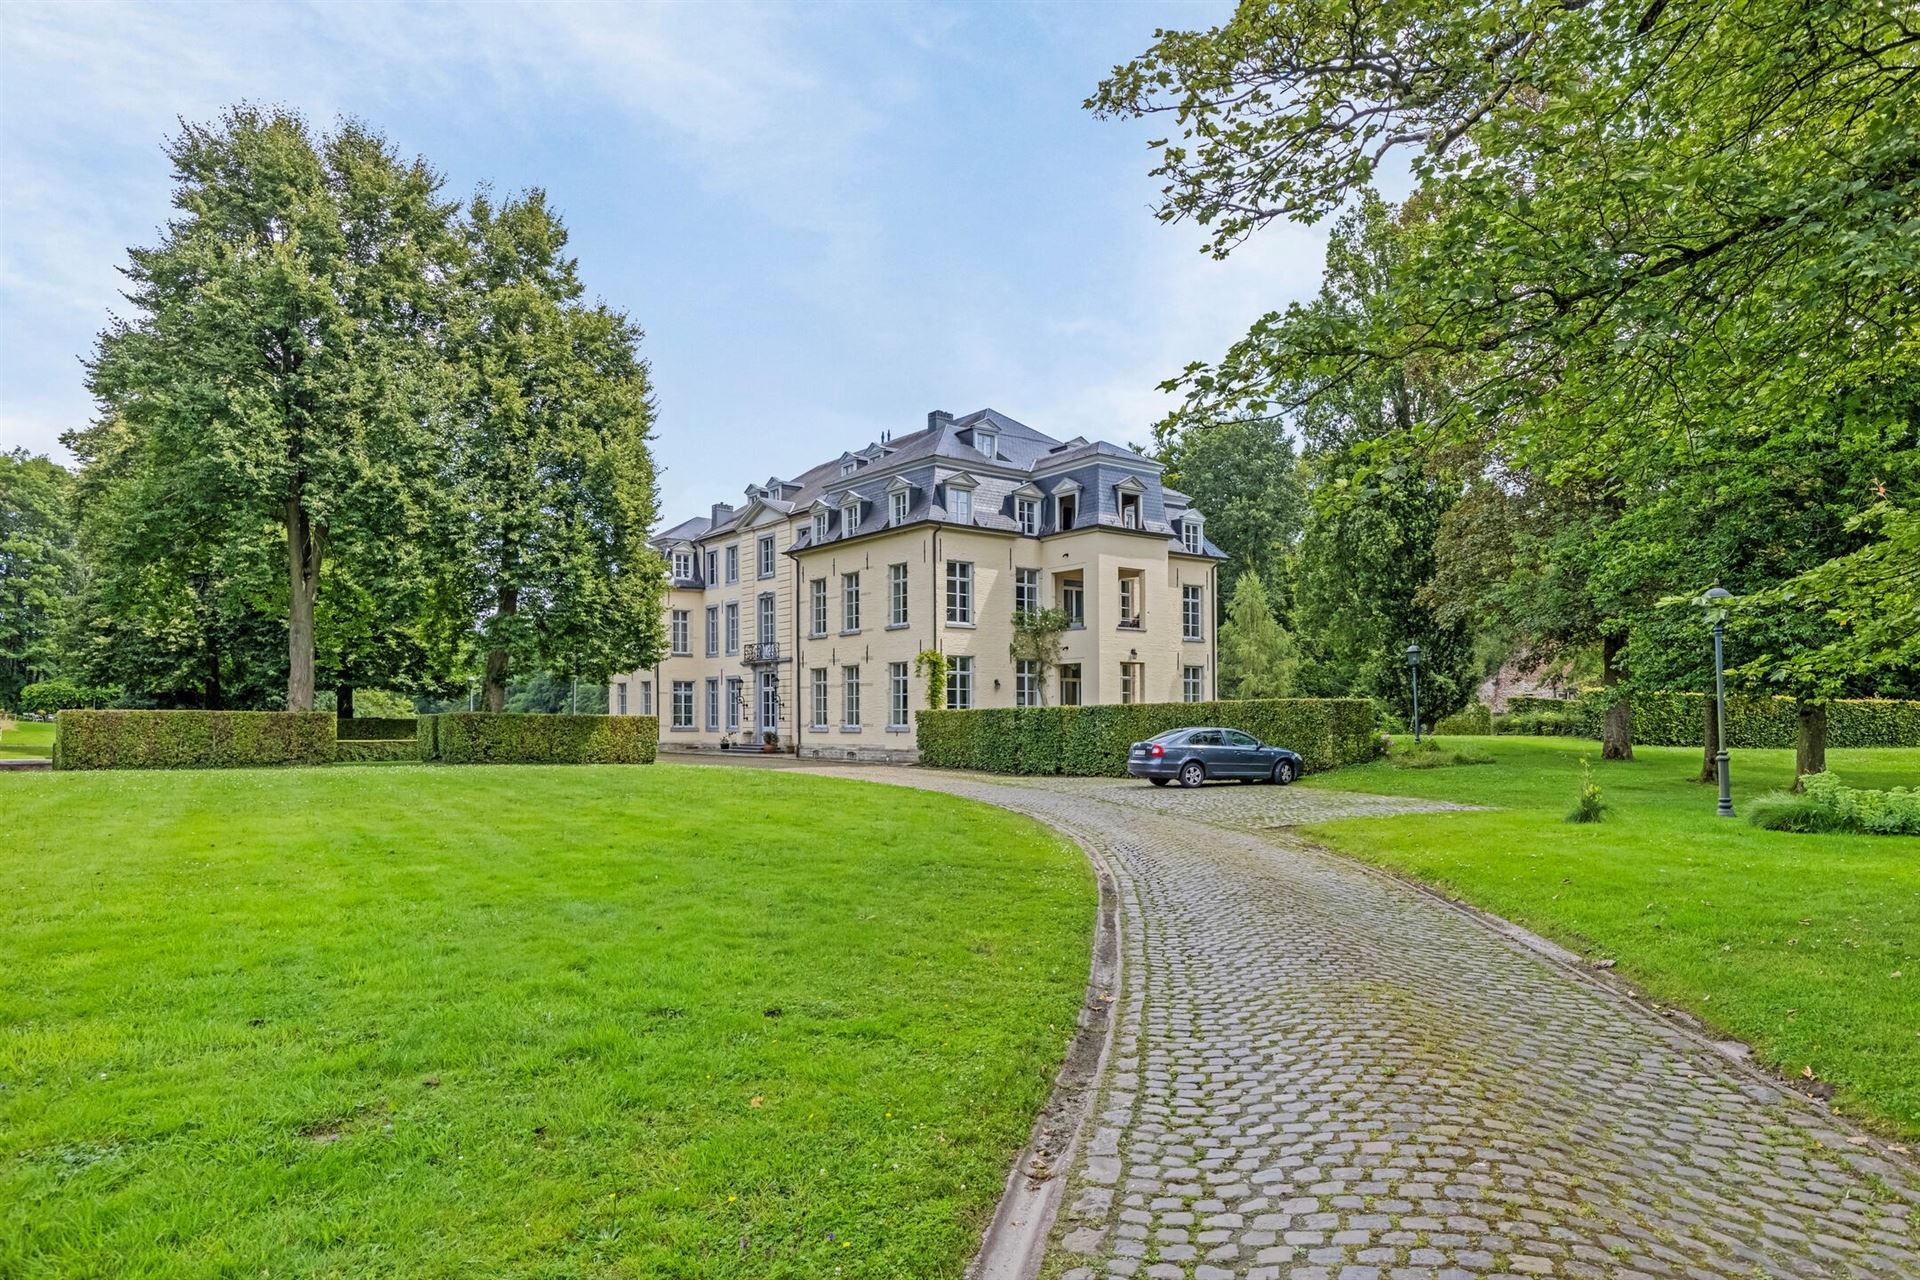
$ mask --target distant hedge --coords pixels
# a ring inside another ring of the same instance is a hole
[[[417,739],[411,737],[405,738],[344,739],[336,741],[334,758],[337,763],[358,763],[392,761],[411,761],[419,759]]]
[[[1276,699],[1238,701],[920,711],[916,717],[920,762],[927,766],[1023,774],[1124,775],[1128,746],[1168,730],[1193,725],[1233,727],[1300,753],[1310,770],[1325,770],[1374,758],[1379,753],[1373,703],[1363,699]]]
[[[334,716],[325,712],[235,712],[66,709],[58,713],[53,761],[57,770],[209,768],[328,764],[335,758]]]
[[[1463,735],[1490,735],[1493,731],[1491,711],[1483,704],[1474,702],[1448,716],[1443,717],[1434,725],[1433,730],[1436,734]]]
[[[452,764],[508,763],[598,763],[643,764],[654,762],[658,739],[657,717],[453,712],[419,717],[417,729],[418,752],[420,760]]]
[[[1920,747],[1920,700],[1848,699],[1828,703],[1828,747]],[[1700,744],[1704,731],[1705,693],[1664,691],[1635,693],[1631,699],[1633,741],[1647,745],[1691,746]],[[1730,748],[1789,748],[1795,745],[1799,729],[1796,701],[1786,697],[1739,694],[1728,697],[1728,743]],[[1598,737],[1603,705],[1598,694],[1587,694],[1568,700],[1518,696],[1509,700],[1510,714],[1499,723],[1502,731]]]
[[[339,719],[335,736],[341,741],[352,740],[357,741],[403,739],[414,740],[417,735],[416,717],[359,717]]]

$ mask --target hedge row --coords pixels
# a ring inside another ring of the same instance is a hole
[[[336,741],[334,760],[339,763],[358,763],[396,761],[415,761],[419,759],[417,739],[374,738],[370,739],[345,739]]]
[[[1479,735],[1490,735],[1493,731],[1491,711],[1483,704],[1476,702],[1468,705],[1450,715],[1441,718],[1433,727],[1435,734]]]
[[[411,741],[417,738],[417,722],[415,717],[354,717],[339,719],[336,732],[336,739],[360,741],[405,739]]]
[[[1310,770],[1325,770],[1374,758],[1379,748],[1373,703],[1363,699],[1276,699],[1238,701],[920,711],[916,717],[920,762],[927,766],[1023,774],[1124,775],[1129,745],[1169,730],[1196,725],[1236,728],[1299,753]]]
[[[58,712],[53,762],[57,770],[206,768],[329,764],[335,757],[334,716],[325,712],[230,712],[67,709]]]
[[[658,718],[647,716],[556,715],[456,712],[418,717],[417,749],[420,760],[454,764],[505,763],[594,763],[645,764],[654,762],[658,739]]]
[[[1827,745],[1833,748],[1866,747],[1920,747],[1920,700],[1848,699],[1828,703]],[[1643,745],[1698,746],[1704,734],[1705,693],[1667,691],[1634,693],[1631,699],[1633,740]],[[1728,697],[1728,744],[1730,748],[1791,748],[1798,737],[1798,708],[1792,698],[1742,694]],[[1532,722],[1538,732],[1557,732],[1598,738],[1604,706],[1599,695],[1589,694],[1566,700],[1532,697],[1510,698],[1509,727]]]

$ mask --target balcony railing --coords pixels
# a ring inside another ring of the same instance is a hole
[[[782,661],[778,642],[765,642],[763,643],[749,643],[743,646],[743,666],[762,663],[772,663]]]

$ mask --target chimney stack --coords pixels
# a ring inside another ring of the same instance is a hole
[[[714,503],[711,508],[710,527],[718,527],[733,516],[735,509],[731,504],[721,503]]]
[[[954,417],[950,412],[943,410],[935,410],[929,412],[927,416],[927,424],[929,429],[953,425]]]

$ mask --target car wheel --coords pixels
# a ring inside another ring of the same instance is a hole
[[[1155,777],[1148,780],[1156,787],[1164,787],[1170,784],[1171,779]]]
[[[1295,776],[1295,768],[1291,761],[1281,760],[1274,768],[1272,778],[1275,783],[1281,785],[1286,785],[1292,782]]]
[[[1190,761],[1181,767],[1179,775],[1180,785],[1185,788],[1192,788],[1200,786],[1205,777],[1205,768],[1197,761]]]

